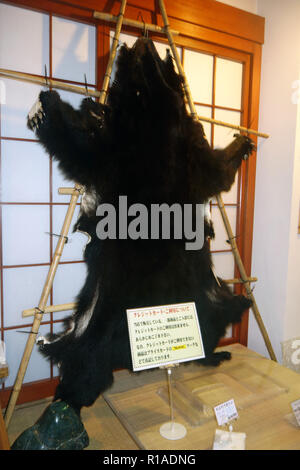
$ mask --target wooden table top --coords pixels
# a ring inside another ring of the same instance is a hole
[[[113,387],[103,397],[141,450],[191,450],[212,449],[216,429],[219,429],[214,412],[213,407],[233,398],[240,417],[233,424],[233,431],[246,433],[246,450],[281,450],[300,449],[300,431],[292,411],[291,402],[300,399],[300,378],[299,374],[238,344],[235,344],[217,349],[232,352],[232,359],[223,363],[217,368],[200,366],[194,363],[172,368],[172,390],[175,421],[184,425],[187,431],[186,436],[178,440],[169,440],[162,437],[159,431],[161,425],[170,420],[170,410],[166,371],[162,369],[153,369],[138,373],[123,370],[115,373],[115,381]]]

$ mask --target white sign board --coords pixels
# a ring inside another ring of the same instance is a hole
[[[204,358],[205,356],[200,328],[195,303],[193,302],[143,308],[127,309],[127,316],[133,366],[134,371],[163,366],[170,364],[189,361]]]
[[[238,418],[238,413],[233,399],[230,400],[222,403],[213,408],[214,409],[217,420],[219,426],[226,424],[232,420]]]

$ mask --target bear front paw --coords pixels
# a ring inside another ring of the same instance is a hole
[[[252,139],[247,136],[239,134],[235,134],[234,136],[239,142],[241,146],[242,154],[242,158],[245,160],[247,160],[254,150],[255,151],[256,151],[256,147]]]
[[[30,110],[27,117],[27,124],[28,128],[34,131],[38,129],[42,123],[44,119],[45,115],[40,99],[38,99],[34,104]]]

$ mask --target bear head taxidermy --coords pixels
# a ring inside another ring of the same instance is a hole
[[[43,91],[28,116],[28,124],[49,154],[56,159],[65,176],[85,186],[86,193],[82,201],[81,212],[75,228],[89,234],[89,241],[85,249],[85,259],[88,269],[85,283],[78,296],[76,311],[65,323],[65,330],[60,334],[50,336],[43,340],[40,349],[45,356],[59,364],[61,378],[54,398],[64,400],[77,410],[92,404],[113,382],[113,370],[132,367],[126,309],[189,302],[195,302],[204,345],[205,357],[200,363],[214,366],[231,357],[228,352],[213,352],[228,325],[240,321],[243,312],[251,306],[251,301],[242,295],[234,295],[221,279],[214,276],[208,239],[214,236],[212,223],[206,216],[204,227],[204,243],[201,249],[186,249],[186,239],[138,237],[110,237],[101,240],[97,235],[97,226],[101,218],[97,213],[98,203],[118,206],[120,195],[126,196],[128,205],[139,203],[150,209],[152,204],[187,205],[205,204],[212,197],[231,188],[240,164],[251,154],[254,144],[247,136],[237,135],[231,144],[224,149],[212,149],[207,142],[201,123],[186,112],[182,78],[176,73],[170,53],[162,61],[151,39],[139,38],[131,49],[124,45],[119,50],[115,80],[110,89],[106,106],[89,99],[84,99],[79,110],[62,101],[56,91]]]

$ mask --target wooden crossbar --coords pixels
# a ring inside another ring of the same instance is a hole
[[[68,303],[55,305],[50,305],[45,307],[43,312],[41,313],[45,314],[48,313],[52,313],[66,311],[71,311],[76,309],[77,305],[77,303],[73,302],[72,303]],[[33,316],[37,313],[39,313],[39,311],[38,307],[30,309],[27,309],[22,312],[22,317],[24,318],[28,317]],[[222,280],[227,284],[243,284],[244,282],[242,279],[238,278],[233,279]],[[247,282],[251,283],[253,282],[257,282],[257,278],[255,277],[251,277],[247,279]]]
[[[130,19],[123,18],[123,24],[129,26],[140,29],[157,33],[165,34],[165,32],[164,28],[157,25],[152,24]],[[108,13],[101,12],[95,11],[93,15],[95,19],[96,18],[104,21],[111,22],[117,22],[118,17]],[[173,35],[179,35],[179,31],[175,30],[172,29],[171,31]]]
[[[71,85],[54,79],[39,77],[30,74],[12,71],[6,69],[0,68],[0,76],[7,78],[41,85],[42,86],[50,86],[55,89],[59,89],[87,96],[99,98],[100,103],[106,96],[106,88],[104,88],[100,91],[89,88],[85,88],[75,85]],[[194,107],[193,113],[191,113],[201,121],[217,125],[223,127],[234,129],[238,131],[264,138],[269,138],[269,134],[258,131],[257,130],[215,119],[204,116],[198,115]],[[105,80],[108,84],[110,76],[106,75]]]

